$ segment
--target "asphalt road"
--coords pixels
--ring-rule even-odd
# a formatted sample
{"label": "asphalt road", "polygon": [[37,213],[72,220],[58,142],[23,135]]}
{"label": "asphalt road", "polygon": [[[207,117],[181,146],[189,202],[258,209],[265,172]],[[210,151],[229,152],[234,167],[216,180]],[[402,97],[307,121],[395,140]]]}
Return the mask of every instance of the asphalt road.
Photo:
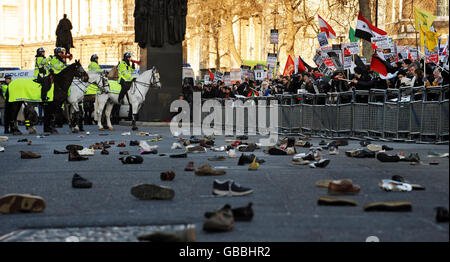
{"label": "asphalt road", "polygon": [[[427,151],[449,152],[449,145],[425,145],[398,143],[386,143],[397,151],[418,152],[425,163],[436,160],[441,163],[436,166],[425,165],[413,166],[408,163],[382,163],[375,159],[355,159],[346,157],[343,151],[359,147],[359,141],[350,141],[350,146],[340,147],[340,155],[327,157],[332,160],[328,167],[321,169],[290,165],[291,156],[267,156],[260,150],[255,151],[256,155],[266,160],[257,171],[248,171],[246,166],[237,166],[237,159],[228,159],[222,162],[210,162],[211,166],[226,166],[227,174],[221,177],[198,177],[192,172],[183,172],[185,165],[190,161],[194,161],[197,167],[208,162],[207,157],[226,154],[209,151],[203,154],[190,154],[187,159],[174,159],[167,156],[145,155],[143,165],[123,165],[119,160],[119,151],[125,150],[138,154],[138,147],[128,147],[129,140],[148,139],[152,137],[138,137],[134,131],[131,136],[122,136],[121,132],[130,131],[129,127],[116,127],[117,131],[98,132],[94,126],[89,126],[90,135],[69,133],[68,127],[59,130],[61,134],[40,138],[28,135],[13,137],[7,142],[0,142],[5,148],[5,152],[0,153],[0,195],[11,193],[28,193],[41,196],[47,201],[47,207],[43,213],[29,214],[0,215],[0,236],[24,228],[86,227],[105,226],[137,226],[191,224],[196,225],[197,241],[346,241],[363,242],[370,236],[377,236],[382,242],[393,241],[449,241],[449,223],[439,224],[435,222],[435,206],[449,207],[449,159],[427,159]],[[227,202],[234,207],[243,206],[249,202],[254,202],[255,217],[251,222],[236,222],[233,230],[225,233],[209,234],[202,231],[203,212],[220,208]],[[347,197],[359,202],[358,207],[317,206],[317,197],[327,195],[327,189],[314,187],[318,180],[350,178],[362,188],[359,195]],[[68,162],[67,155],[53,155],[53,149],[64,150],[67,144],[78,144],[88,146],[96,142],[114,140],[116,145],[109,149],[110,155],[105,156],[96,151],[96,155],[83,162]],[[151,183],[173,187],[176,193],[173,201],[139,201],[130,194],[130,187],[141,183]],[[212,197],[212,183],[216,179],[234,179],[239,184],[253,188],[255,193],[242,197]],[[388,179],[393,175],[400,175],[414,183],[426,186],[426,191],[401,192],[385,192],[378,187],[380,179]],[[363,212],[363,205],[379,201],[412,201],[413,212]],[[170,150],[172,143],[176,141],[167,127],[140,127],[140,131],[163,135],[163,140],[156,143],[159,147],[159,153],[180,153],[184,150]],[[92,189],[78,190],[71,188],[71,178],[75,172],[95,183]],[[20,158],[19,150],[32,151],[42,155],[41,159],[24,160]],[[159,173],[172,169],[176,174],[175,180],[170,182],[160,182]],[[31,146],[16,141],[22,137],[34,141]],[[217,136],[215,145],[223,145],[225,136]],[[122,141],[128,142],[126,148],[115,147]],[[316,146],[321,139],[316,138],[311,141]],[[257,137],[250,137],[250,141],[257,141]],[[298,153],[308,150],[297,148]],[[100,133],[109,135],[99,137]]]}

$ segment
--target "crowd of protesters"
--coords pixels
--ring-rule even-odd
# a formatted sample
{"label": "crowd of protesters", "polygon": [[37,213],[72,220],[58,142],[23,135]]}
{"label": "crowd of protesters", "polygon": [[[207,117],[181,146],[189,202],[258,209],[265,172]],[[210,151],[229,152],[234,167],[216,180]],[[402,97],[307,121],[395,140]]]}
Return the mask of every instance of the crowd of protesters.
{"label": "crowd of protesters", "polygon": [[276,79],[261,81],[254,81],[247,78],[241,82],[239,81],[230,86],[226,86],[223,81],[217,81],[217,83],[204,85],[200,82],[193,86],[185,82],[182,88],[182,97],[192,103],[193,92],[201,92],[203,99],[218,98],[234,98],[241,96],[247,97],[258,96],[271,96],[279,94],[288,94],[309,93],[313,94],[342,92],[356,90],[385,89],[389,88],[394,89],[404,87],[441,86],[449,84],[449,75],[448,71],[432,63],[426,63],[424,68],[423,58],[421,61],[412,62],[409,58],[391,65],[386,62],[386,67],[389,73],[387,77],[382,77],[377,73],[371,70],[369,66],[360,64],[355,67],[353,74],[346,70],[335,70],[331,76],[325,76],[320,73],[318,69],[309,67],[310,70],[302,73],[293,74],[290,76],[280,76]]}

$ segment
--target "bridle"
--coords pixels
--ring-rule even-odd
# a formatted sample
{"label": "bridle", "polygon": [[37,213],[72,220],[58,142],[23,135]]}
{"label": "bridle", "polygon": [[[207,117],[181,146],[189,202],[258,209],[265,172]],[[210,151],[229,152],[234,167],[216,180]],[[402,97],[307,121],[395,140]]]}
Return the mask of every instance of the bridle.
{"label": "bridle", "polygon": [[[109,82],[107,81],[105,76],[102,74],[100,74],[100,79],[96,81],[92,82],[86,81],[88,82],[85,82],[81,80],[79,80],[81,84],[83,87],[79,87],[81,86],[77,84],[77,80],[73,82],[75,86],[79,88],[83,93],[86,93],[87,89],[88,86],[92,84],[96,85],[103,93],[106,89],[105,87],[109,86]],[[101,81],[101,85],[100,87],[100,83]]]}
{"label": "bridle", "polygon": [[[150,83],[147,83],[139,81],[136,80],[133,86],[133,88],[139,92],[143,100],[145,100],[145,97],[137,86],[136,83],[138,83],[146,87],[153,88],[158,88],[158,83],[160,86],[160,81],[159,74],[156,70],[155,66],[152,70],[152,74],[150,78]],[[132,93],[134,93],[133,91]]]}

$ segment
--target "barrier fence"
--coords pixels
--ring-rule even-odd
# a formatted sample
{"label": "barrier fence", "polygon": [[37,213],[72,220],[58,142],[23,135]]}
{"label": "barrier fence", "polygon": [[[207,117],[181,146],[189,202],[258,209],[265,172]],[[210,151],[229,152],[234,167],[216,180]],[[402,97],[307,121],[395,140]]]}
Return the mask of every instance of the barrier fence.
{"label": "barrier fence", "polygon": [[[279,95],[268,97],[257,97],[237,99],[217,99],[223,107],[222,114],[222,126],[247,132],[258,131],[257,126],[259,120],[265,117],[266,126],[270,125],[270,101],[275,99],[278,103],[278,125],[277,129],[280,134],[286,134],[295,135],[300,134],[327,137],[352,137],[359,138],[363,137],[384,140],[419,142],[448,142],[449,128],[449,85],[441,87],[421,87],[380,90],[381,89],[361,90],[328,94],[311,94]],[[266,100],[266,105],[258,108],[266,110],[264,115],[256,114],[256,119],[248,119],[248,105],[258,105],[260,100]],[[232,110],[228,111],[229,115],[225,118],[225,103],[232,105]],[[236,119],[242,117],[245,124],[240,124]],[[211,113],[202,112],[202,120]]]}

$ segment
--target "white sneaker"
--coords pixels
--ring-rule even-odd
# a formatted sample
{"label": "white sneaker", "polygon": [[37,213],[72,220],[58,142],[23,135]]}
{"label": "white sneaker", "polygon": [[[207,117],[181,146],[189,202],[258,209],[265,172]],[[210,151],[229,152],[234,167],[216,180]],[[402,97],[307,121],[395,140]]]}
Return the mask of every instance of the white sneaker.
{"label": "white sneaker", "polygon": [[299,162],[303,161],[303,157],[307,156],[306,155],[306,153],[300,153],[293,156],[293,161],[295,161]]}
{"label": "white sneaker", "polygon": [[211,150],[215,152],[224,152],[225,151],[225,147],[223,146],[218,147],[216,146],[217,147],[212,147]]}
{"label": "white sneaker", "polygon": [[236,151],[233,149],[231,149],[227,151],[227,153],[228,157],[232,158],[236,158],[237,156]]}
{"label": "white sneaker", "polygon": [[122,136],[130,136],[131,134],[131,132],[126,132],[122,133]]}
{"label": "white sneaker", "polygon": [[409,184],[396,181],[387,179],[383,179],[379,184],[380,187],[386,191],[392,191],[409,192],[413,190],[412,185]]}
{"label": "white sneaker", "polygon": [[182,145],[178,143],[173,143],[172,147],[170,148],[173,150],[178,149],[182,149]]}
{"label": "white sneaker", "polygon": [[4,147],[0,147],[0,152],[4,152],[5,148]]}
{"label": "white sneaker", "polygon": [[78,153],[82,156],[94,156],[94,150],[92,149],[86,148],[81,149],[83,150],[78,150]]}
{"label": "white sneaker", "polygon": [[152,151],[153,149],[157,149],[158,147],[158,145],[150,146],[147,142],[142,140],[142,141],[139,142],[139,145],[142,150],[147,151]]}
{"label": "white sneaker", "polygon": [[9,138],[6,136],[0,136],[0,141],[3,142],[8,141]]}

